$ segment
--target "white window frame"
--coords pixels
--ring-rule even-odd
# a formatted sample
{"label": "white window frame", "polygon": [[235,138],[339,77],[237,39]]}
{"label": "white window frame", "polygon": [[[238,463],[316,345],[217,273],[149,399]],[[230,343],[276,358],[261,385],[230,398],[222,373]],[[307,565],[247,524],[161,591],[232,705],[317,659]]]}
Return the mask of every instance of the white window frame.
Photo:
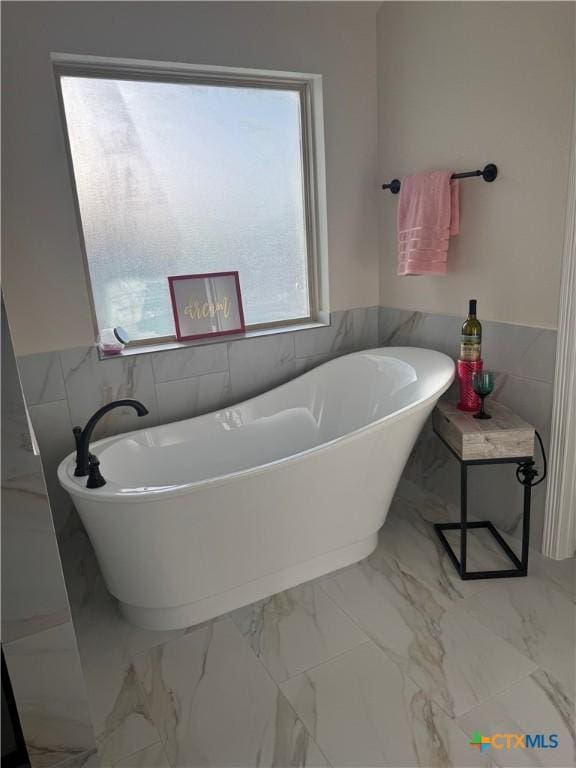
{"label": "white window frame", "polygon": [[[234,87],[253,87],[297,91],[300,96],[305,219],[310,316],[246,326],[246,335],[252,336],[276,330],[293,329],[312,324],[329,322],[329,315],[326,188],[322,85],[322,75],[265,70],[187,64],[54,53],[51,56],[56,85],[84,266],[90,300],[90,310],[96,338],[99,330],[83,228],[61,85],[62,76],[93,77],[175,83],[195,83]],[[176,335],[131,341],[127,348],[175,345]]]}

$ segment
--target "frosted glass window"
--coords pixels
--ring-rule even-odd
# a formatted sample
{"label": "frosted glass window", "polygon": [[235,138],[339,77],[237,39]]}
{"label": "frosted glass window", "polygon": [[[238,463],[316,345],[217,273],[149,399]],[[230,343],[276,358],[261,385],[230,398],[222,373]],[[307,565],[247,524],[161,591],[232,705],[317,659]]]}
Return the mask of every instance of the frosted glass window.
{"label": "frosted glass window", "polygon": [[160,82],[63,75],[60,79],[70,148],[97,322],[100,328],[124,326],[134,341],[175,335],[166,276],[232,270],[239,270],[247,326],[309,318],[311,314],[307,246],[301,100],[299,89],[177,82]]}

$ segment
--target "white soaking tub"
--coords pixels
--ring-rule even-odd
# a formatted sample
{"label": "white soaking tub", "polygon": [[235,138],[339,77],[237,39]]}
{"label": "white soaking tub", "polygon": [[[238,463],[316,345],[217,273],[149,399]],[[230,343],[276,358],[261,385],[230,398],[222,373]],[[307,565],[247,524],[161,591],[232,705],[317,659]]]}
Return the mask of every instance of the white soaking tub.
{"label": "white soaking tub", "polygon": [[190,626],[362,559],[372,552],[407,458],[424,423],[441,394],[452,384],[454,362],[441,353],[419,348],[380,348],[342,356],[258,397],[220,411],[95,442],[89,450],[98,456],[107,485],[91,490],[86,488],[86,478],[74,477],[75,455],[68,456],[58,468],[59,481],[71,496],[93,544],[106,583],[128,621],[151,630]]}

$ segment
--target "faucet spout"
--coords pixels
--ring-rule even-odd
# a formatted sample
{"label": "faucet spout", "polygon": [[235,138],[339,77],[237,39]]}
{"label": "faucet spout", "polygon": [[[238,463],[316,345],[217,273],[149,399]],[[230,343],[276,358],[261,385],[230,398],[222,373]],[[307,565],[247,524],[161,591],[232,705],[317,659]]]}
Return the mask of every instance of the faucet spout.
{"label": "faucet spout", "polygon": [[74,427],[73,431],[75,437],[77,450],[75,476],[81,477],[88,475],[89,469],[89,453],[91,436],[96,425],[101,418],[107,413],[113,409],[120,407],[133,407],[139,417],[145,416],[149,413],[148,409],[139,401],[132,399],[121,399],[107,404],[102,407],[92,415],[83,430],[79,427]]}

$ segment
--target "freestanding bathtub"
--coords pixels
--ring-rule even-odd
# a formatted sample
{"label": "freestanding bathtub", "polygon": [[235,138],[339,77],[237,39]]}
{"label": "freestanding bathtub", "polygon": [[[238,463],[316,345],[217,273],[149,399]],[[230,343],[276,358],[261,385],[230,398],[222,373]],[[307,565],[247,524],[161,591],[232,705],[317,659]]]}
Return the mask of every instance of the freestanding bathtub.
{"label": "freestanding bathtub", "polygon": [[59,482],[70,494],[91,539],[109,591],[119,600],[121,610],[129,621],[144,628],[161,630],[190,626],[357,561],[371,553],[406,461],[424,423],[439,397],[452,383],[454,362],[442,353],[416,348],[382,348],[351,354],[334,360],[256,398],[207,415],[101,440],[90,447],[99,458],[106,485],[93,491],[85,488],[86,478],[74,478],[75,455],[67,456],[58,469]]}

